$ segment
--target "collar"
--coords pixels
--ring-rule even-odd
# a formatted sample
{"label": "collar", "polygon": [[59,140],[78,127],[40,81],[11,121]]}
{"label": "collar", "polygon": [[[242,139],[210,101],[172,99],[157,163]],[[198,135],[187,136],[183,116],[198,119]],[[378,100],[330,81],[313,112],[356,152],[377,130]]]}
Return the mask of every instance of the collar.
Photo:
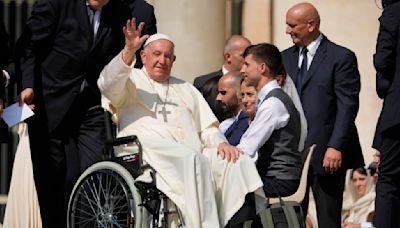
{"label": "collar", "polygon": [[256,106],[259,107],[259,106],[262,102],[268,93],[272,90],[276,88],[280,88],[279,84],[278,83],[275,79],[271,81],[264,85],[257,95]]}
{"label": "collar", "polygon": [[239,118],[242,112],[244,112],[244,110],[242,109],[236,114],[235,119],[235,120],[239,120]]}
{"label": "collar", "polygon": [[[318,37],[307,46],[308,52],[311,56],[312,58],[315,55],[318,48],[321,43],[321,42],[323,38],[322,32]],[[299,52],[299,54],[300,56],[304,47],[300,47]]]}
{"label": "collar", "polygon": [[229,72],[223,65],[222,67],[222,71],[223,75],[227,74]]}

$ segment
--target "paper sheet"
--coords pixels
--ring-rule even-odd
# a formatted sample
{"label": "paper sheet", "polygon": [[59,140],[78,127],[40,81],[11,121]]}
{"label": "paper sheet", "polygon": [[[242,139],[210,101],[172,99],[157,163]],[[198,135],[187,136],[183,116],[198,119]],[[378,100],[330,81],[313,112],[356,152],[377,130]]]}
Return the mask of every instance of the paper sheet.
{"label": "paper sheet", "polygon": [[22,106],[19,105],[19,103],[16,103],[4,109],[2,117],[9,127],[11,127],[16,124],[34,115],[33,111],[25,104]]}

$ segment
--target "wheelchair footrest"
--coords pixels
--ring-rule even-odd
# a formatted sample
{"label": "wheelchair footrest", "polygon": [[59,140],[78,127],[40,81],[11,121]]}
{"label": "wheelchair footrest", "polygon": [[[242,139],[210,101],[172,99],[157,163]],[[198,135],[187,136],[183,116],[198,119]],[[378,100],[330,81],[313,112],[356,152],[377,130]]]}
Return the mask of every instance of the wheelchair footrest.
{"label": "wheelchair footrest", "polygon": [[160,200],[160,192],[156,187],[155,183],[136,182],[135,185],[137,188],[142,198],[142,202],[139,206],[144,206],[152,215],[156,215],[159,213],[161,201]]}

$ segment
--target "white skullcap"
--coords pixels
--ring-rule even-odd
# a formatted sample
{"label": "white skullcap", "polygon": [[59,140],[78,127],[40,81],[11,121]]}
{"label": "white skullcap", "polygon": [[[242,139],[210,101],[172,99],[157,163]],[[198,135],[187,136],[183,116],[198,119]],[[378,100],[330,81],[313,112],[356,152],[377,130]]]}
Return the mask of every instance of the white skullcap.
{"label": "white skullcap", "polygon": [[174,44],[173,40],[167,35],[159,33],[155,34],[154,34],[149,37],[146,41],[144,45],[144,47],[148,46],[151,42],[158,40],[163,39],[167,40]]}

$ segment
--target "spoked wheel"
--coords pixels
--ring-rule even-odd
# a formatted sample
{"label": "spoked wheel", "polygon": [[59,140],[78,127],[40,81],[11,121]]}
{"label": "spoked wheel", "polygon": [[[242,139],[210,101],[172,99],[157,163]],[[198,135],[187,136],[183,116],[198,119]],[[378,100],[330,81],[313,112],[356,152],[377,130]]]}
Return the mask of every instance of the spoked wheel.
{"label": "spoked wheel", "polygon": [[105,161],[95,164],[87,169],[81,176],[74,187],[68,206],[68,219],[67,223],[69,228],[91,228],[95,227],[104,228],[142,228],[143,207],[139,206],[141,199],[135,187],[133,178],[127,170],[117,163]]}

